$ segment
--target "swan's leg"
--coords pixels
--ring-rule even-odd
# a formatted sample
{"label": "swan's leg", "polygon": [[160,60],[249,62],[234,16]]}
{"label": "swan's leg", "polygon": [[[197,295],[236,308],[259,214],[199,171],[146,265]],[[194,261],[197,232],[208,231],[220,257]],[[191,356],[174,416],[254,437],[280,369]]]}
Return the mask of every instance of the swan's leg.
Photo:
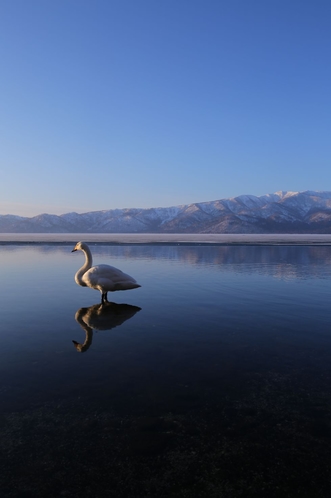
{"label": "swan's leg", "polygon": [[108,301],[107,296],[107,292],[103,293],[102,294],[102,298],[101,300],[102,304],[107,303]]}

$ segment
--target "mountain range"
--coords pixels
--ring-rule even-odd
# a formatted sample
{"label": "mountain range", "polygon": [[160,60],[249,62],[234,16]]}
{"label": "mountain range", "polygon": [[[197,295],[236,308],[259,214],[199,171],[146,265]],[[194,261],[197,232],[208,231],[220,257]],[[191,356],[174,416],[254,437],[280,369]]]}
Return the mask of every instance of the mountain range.
{"label": "mountain range", "polygon": [[261,196],[241,195],[237,197],[165,208],[156,208],[142,209],[134,208],[97,211],[80,214],[74,212],[61,215],[40,214],[34,217],[24,217],[13,215],[0,215],[0,233],[7,233],[331,233],[331,191],[308,191],[300,192],[280,191],[275,193]]}

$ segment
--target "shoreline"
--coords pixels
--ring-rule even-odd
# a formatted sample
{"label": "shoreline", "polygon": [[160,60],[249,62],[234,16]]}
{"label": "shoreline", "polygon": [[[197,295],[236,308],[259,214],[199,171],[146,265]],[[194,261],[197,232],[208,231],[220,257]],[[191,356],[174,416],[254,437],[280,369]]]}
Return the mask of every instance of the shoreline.
{"label": "shoreline", "polygon": [[80,240],[90,243],[97,243],[111,245],[133,245],[137,244],[142,245],[207,245],[311,245],[326,246],[331,245],[331,234],[139,234],[125,233],[121,234],[109,233],[94,233],[90,234],[84,233],[0,233],[0,245],[33,244],[64,244],[75,243]]}

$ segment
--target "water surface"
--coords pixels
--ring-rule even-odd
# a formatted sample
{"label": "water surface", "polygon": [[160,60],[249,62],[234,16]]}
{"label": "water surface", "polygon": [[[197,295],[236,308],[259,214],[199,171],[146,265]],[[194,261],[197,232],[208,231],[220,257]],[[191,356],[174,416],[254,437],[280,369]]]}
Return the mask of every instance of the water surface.
{"label": "water surface", "polygon": [[[99,292],[75,285],[73,276],[83,262],[83,253],[72,253],[69,245],[0,246],[1,275],[0,302],[1,324],[0,389],[3,436],[2,488],[8,496],[46,496],[83,496],[107,496],[226,496],[328,496],[330,477],[327,461],[330,456],[331,428],[331,332],[331,251],[329,247],[182,246],[106,245],[91,245],[95,263],[110,263],[135,277],[142,287],[136,290],[108,294],[113,304],[101,308]],[[77,478],[67,469],[73,460]]]}

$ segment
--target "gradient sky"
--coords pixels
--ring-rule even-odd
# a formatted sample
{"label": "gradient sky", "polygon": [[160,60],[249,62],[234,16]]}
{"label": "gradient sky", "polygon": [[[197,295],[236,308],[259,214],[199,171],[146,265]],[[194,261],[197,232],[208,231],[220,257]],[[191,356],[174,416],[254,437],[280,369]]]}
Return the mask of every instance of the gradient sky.
{"label": "gradient sky", "polygon": [[0,55],[1,59],[0,96],[0,214],[31,216],[45,212],[57,214],[129,207],[158,207],[213,200],[245,194],[261,195],[281,190],[331,190],[330,148],[331,144],[331,0],[34,0],[1,0],[0,5]]}

